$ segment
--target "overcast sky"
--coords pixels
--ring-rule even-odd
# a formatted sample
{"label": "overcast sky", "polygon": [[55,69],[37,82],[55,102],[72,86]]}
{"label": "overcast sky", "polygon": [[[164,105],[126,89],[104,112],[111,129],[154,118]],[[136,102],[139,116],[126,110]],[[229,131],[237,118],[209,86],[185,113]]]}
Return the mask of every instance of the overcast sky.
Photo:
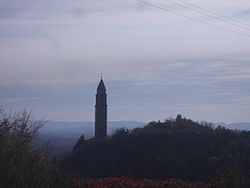
{"label": "overcast sky", "polygon": [[[4,108],[11,109],[15,111],[25,109],[32,111],[36,118],[42,118],[53,120],[78,121],[82,120],[89,121],[94,119],[94,108],[96,87],[99,81],[100,73],[103,72],[108,94],[109,114],[109,120],[134,120],[141,121],[162,120],[180,113],[184,116],[196,120],[203,120],[215,122],[227,122],[250,121],[250,0],[183,0],[215,13],[209,17],[207,13],[200,14],[203,9],[196,8],[185,9],[189,5],[179,0],[143,0],[153,6],[134,0],[0,0],[0,105]],[[216,13],[231,18],[231,21],[218,16]]]}

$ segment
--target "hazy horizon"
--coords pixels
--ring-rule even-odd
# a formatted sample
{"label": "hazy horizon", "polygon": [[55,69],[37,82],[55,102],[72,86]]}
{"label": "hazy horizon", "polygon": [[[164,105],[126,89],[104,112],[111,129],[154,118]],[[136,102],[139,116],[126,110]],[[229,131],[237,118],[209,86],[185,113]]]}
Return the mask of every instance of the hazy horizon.
{"label": "hazy horizon", "polygon": [[[235,20],[238,24],[232,24],[221,17],[213,17],[186,9],[181,0],[144,0],[157,7],[150,6],[137,0],[110,0],[102,1],[94,0],[76,1],[56,0],[45,0],[40,2],[29,0],[17,1],[0,0],[0,106],[15,111],[25,109],[32,112],[36,118],[61,121],[93,121],[96,89],[102,71],[108,95],[108,119],[114,121],[120,120],[147,121],[161,120],[181,114],[185,117],[195,120],[230,123],[237,122],[250,122],[250,52],[250,0],[221,0],[220,2],[191,0],[187,2],[203,8],[220,14]],[[173,1],[183,5],[178,7]]]}

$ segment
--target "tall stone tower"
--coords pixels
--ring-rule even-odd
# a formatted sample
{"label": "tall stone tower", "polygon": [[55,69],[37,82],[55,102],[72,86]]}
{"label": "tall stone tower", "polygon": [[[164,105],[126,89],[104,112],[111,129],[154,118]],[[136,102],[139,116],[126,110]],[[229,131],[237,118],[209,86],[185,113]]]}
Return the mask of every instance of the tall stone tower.
{"label": "tall stone tower", "polygon": [[102,76],[97,89],[96,99],[95,112],[95,138],[99,139],[103,139],[107,137],[107,98],[106,89],[102,78]]}

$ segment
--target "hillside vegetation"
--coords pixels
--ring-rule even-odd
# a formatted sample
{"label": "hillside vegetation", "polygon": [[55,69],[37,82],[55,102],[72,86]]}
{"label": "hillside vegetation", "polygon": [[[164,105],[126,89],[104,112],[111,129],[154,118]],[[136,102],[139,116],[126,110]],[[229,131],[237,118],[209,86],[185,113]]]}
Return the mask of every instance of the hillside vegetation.
{"label": "hillside vegetation", "polygon": [[237,175],[238,179],[244,179],[245,184],[249,180],[248,178],[250,163],[250,132],[229,130],[223,127],[214,128],[208,123],[200,123],[184,118],[178,115],[176,119],[170,119],[163,122],[151,122],[143,128],[137,128],[131,131],[124,129],[120,129],[112,136],[104,140],[94,140],[96,139],[84,140],[83,136],[78,141],[71,156],[65,162],[65,167],[82,176],[91,177],[121,177],[123,176],[135,178],[156,178],[160,179],[173,178],[180,178],[193,181],[202,180],[211,180],[217,177],[221,174],[225,177],[231,175],[225,175],[225,172],[233,171],[231,174]]}
{"label": "hillside vegetation", "polygon": [[17,113],[7,113],[3,110],[0,109],[0,188],[21,188],[25,187],[40,188],[62,188],[67,186],[61,175],[58,170],[55,163],[49,158],[49,154],[47,150],[46,146],[38,146],[36,141],[39,129],[43,126],[44,122],[42,121],[33,121],[31,115],[25,111]]}
{"label": "hillside vegetation", "polygon": [[29,113],[24,111],[16,114],[6,113],[0,110],[0,165],[1,169],[0,174],[0,187],[13,188],[25,187],[40,188],[121,188],[173,188],[177,187],[184,188],[250,188],[249,167],[250,139],[250,133],[245,131],[234,131],[226,129],[222,127],[214,128],[206,123],[199,123],[183,118],[179,115],[175,120],[167,120],[164,122],[152,122],[142,128],[137,128],[130,131],[125,129],[119,129],[111,136],[103,140],[98,140],[92,139],[86,140],[81,136],[73,149],[72,155],[61,162],[56,158],[52,158],[51,154],[46,146],[37,145],[37,139],[38,131],[44,122],[42,121],[33,121]]}

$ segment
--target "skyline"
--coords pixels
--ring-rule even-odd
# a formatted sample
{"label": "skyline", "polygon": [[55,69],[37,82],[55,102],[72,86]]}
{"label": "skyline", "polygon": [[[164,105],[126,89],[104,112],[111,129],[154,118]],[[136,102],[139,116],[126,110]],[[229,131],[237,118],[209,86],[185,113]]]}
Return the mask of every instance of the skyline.
{"label": "skyline", "polygon": [[[192,119],[226,123],[244,121],[250,121],[249,113],[250,109],[250,38],[209,25],[203,24],[147,5],[135,0],[108,0],[104,1],[92,0],[81,1],[49,0],[37,2],[31,0],[17,1],[0,0],[0,105],[4,108],[15,110],[26,109],[33,112],[35,117],[53,120],[80,121],[89,121],[94,120],[94,103],[97,85],[99,81],[99,74],[103,72],[108,95],[108,120],[127,120],[146,121],[161,120],[181,114],[185,117]],[[249,26],[250,14],[250,2],[246,0],[235,1],[231,0],[217,2],[193,0],[189,2],[201,7],[214,11],[238,21]],[[150,0],[149,2],[168,9],[179,14],[184,14],[200,20],[239,31],[244,29],[234,26],[229,26],[222,20],[204,16],[180,7],[163,0]],[[248,31],[243,32],[250,35]]]}

